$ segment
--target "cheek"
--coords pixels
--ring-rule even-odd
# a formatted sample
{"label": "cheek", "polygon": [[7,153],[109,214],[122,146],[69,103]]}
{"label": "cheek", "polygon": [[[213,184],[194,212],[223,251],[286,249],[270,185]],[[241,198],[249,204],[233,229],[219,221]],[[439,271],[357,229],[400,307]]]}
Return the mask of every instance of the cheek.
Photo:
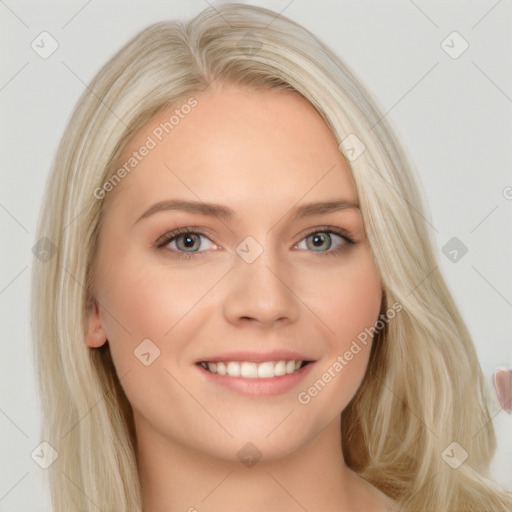
{"label": "cheek", "polygon": [[360,385],[366,370],[372,343],[372,329],[379,318],[381,304],[382,290],[378,273],[368,250],[359,254],[348,264],[331,273],[329,279],[324,279],[324,292],[316,296],[315,309],[323,322],[318,322],[327,341],[325,356],[319,362],[318,367],[308,380],[302,390],[304,394],[299,397],[299,402],[303,404],[309,403],[323,411],[328,418],[332,418],[340,413],[353,397]]}
{"label": "cheek", "polygon": [[344,265],[331,269],[321,276],[321,285],[318,276],[314,277],[317,283],[314,287],[315,291],[313,297],[314,310],[322,321],[325,337],[339,350],[343,350],[354,339],[367,328],[373,326],[378,319],[381,305],[382,290],[379,276],[368,248],[364,246],[363,250],[354,253]]}
{"label": "cheek", "polygon": [[145,339],[155,340],[161,338],[164,331],[169,329],[170,318],[167,312],[172,310],[172,304],[168,304],[170,293],[164,296],[162,289],[150,265],[146,265],[133,254],[127,253],[123,255],[112,252],[99,262],[97,280],[101,284],[98,296],[102,309],[102,321],[106,331],[112,355],[118,369],[120,363],[123,367],[133,363],[133,350]]}
{"label": "cheek", "polygon": [[133,356],[133,352],[143,340],[150,339],[163,352],[172,344],[175,359],[180,357],[179,343],[186,345],[186,337],[174,335],[201,311],[202,301],[209,291],[223,275],[223,269],[212,269],[206,265],[185,271],[174,264],[170,265],[160,262],[156,265],[154,257],[134,251],[123,255],[116,254],[109,257],[109,261],[115,261],[115,265],[106,263],[98,273],[98,282],[102,283],[99,299],[103,307],[102,317],[114,361],[119,370],[124,372],[138,362]]}

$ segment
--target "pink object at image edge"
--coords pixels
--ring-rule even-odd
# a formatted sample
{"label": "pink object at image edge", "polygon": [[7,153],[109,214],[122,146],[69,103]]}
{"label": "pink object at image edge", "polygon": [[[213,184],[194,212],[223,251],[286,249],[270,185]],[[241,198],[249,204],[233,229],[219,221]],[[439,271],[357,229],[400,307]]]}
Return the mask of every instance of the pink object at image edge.
{"label": "pink object at image edge", "polygon": [[512,412],[512,369],[502,368],[498,368],[494,373],[494,385],[497,397],[501,407],[505,412],[510,413]]}

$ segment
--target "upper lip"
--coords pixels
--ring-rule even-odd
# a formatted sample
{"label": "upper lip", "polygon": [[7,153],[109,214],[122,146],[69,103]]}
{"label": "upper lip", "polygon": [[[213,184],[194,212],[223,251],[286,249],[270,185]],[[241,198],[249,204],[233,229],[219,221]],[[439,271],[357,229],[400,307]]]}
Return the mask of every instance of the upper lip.
{"label": "upper lip", "polygon": [[274,350],[267,352],[244,352],[240,351],[215,354],[210,356],[206,356],[198,360],[197,363],[204,362],[219,362],[226,361],[249,362],[259,363],[271,361],[293,360],[298,361],[313,361],[315,360],[300,353],[288,350]]}

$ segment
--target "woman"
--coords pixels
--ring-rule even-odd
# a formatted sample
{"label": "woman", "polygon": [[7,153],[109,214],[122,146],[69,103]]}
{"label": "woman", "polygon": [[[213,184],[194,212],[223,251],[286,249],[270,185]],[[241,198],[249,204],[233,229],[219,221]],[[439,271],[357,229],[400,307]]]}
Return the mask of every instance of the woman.
{"label": "woman", "polygon": [[48,470],[55,510],[146,511],[205,510],[470,511],[505,511],[512,507],[512,497],[485,477],[496,444],[473,344],[437,266],[420,199],[410,168],[387,122],[343,63],[311,33],[283,16],[263,8],[226,4],[204,11],[187,24],[162,21],[143,30],[103,67],[79,102],[60,146],[47,187],[38,234],[58,249],[54,257],[34,263],[34,339],[44,416],[42,437],[60,454]]}

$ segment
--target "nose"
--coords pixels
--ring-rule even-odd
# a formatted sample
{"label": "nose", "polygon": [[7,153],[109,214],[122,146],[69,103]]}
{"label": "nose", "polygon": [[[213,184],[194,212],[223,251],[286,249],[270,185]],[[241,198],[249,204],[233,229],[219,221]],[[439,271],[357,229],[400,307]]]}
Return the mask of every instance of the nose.
{"label": "nose", "polygon": [[300,300],[294,290],[293,278],[282,257],[264,248],[262,253],[255,260],[250,263],[236,253],[234,264],[229,276],[223,310],[225,318],[232,324],[239,324],[245,322],[251,322],[261,327],[271,327],[280,324],[288,324],[297,321],[299,313],[299,304]]}

